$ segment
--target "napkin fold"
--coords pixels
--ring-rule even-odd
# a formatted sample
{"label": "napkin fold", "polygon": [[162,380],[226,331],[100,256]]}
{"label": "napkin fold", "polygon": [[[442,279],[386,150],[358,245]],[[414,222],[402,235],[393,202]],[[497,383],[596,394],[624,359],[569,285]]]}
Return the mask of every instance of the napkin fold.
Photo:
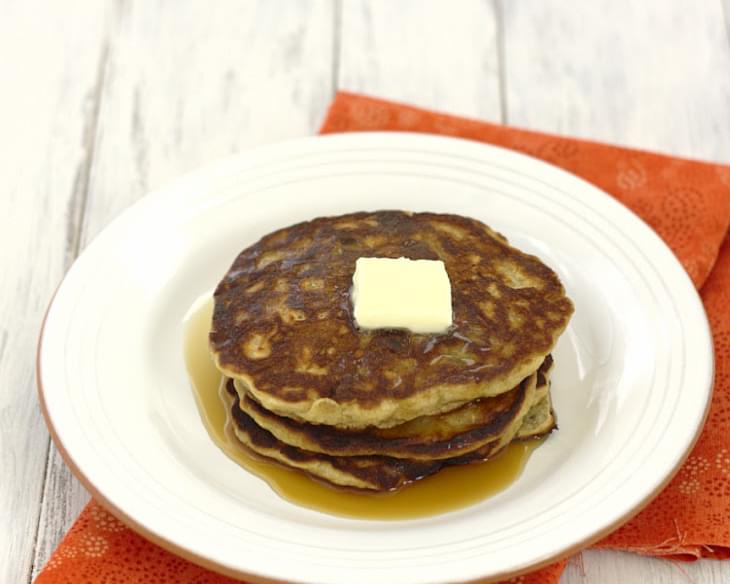
{"label": "napkin fold", "polygon": [[[730,238],[726,238],[730,219],[730,167],[470,120],[345,92],[337,94],[323,125],[321,133],[394,130],[449,135],[502,146],[540,158],[573,173],[603,189],[642,217],[669,245],[700,290],[714,335],[716,358],[715,389],[706,425],[687,461],[663,492],[637,516],[596,546],[688,561],[702,557],[727,558],[730,554],[730,434],[723,430],[730,422]],[[39,584],[133,582],[216,584],[233,583],[237,581],[209,571],[171,553],[142,538],[93,501],[88,504],[35,581]],[[518,584],[556,584],[566,562],[562,561],[508,581]]]}

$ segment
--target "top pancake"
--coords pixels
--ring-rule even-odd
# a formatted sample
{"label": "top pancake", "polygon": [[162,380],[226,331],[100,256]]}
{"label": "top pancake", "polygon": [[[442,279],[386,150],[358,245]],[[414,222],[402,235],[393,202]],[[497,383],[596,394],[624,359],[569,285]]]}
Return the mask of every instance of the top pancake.
{"label": "top pancake", "polygon": [[[300,420],[349,428],[390,427],[420,416],[448,411],[476,398],[507,392],[536,370],[566,326],[573,309],[556,274],[535,257],[511,247],[503,237],[476,220],[453,215],[382,211],[320,218],[273,232],[242,252],[217,287],[210,342],[216,364],[226,376],[242,381],[258,402],[268,410]],[[443,260],[452,285],[453,325],[445,334],[415,334],[401,330],[359,330],[353,320],[350,293],[356,260],[360,257],[402,258]]]}

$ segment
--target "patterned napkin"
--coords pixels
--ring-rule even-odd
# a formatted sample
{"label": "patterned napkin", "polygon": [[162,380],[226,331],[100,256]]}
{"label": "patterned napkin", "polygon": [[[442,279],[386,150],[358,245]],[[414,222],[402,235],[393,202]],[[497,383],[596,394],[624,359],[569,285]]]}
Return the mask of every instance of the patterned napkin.
{"label": "patterned napkin", "polygon": [[[730,238],[726,238],[730,219],[730,168],[586,141],[527,131],[464,119],[352,94],[340,93],[332,104],[321,133],[393,130],[451,135],[489,143],[517,150],[547,161],[584,178],[616,197],[651,225],[675,253],[700,291],[712,326],[716,355],[715,391],[705,429],[686,463],[665,490],[643,512],[595,546],[683,560],[730,557],[730,435],[722,429],[730,422]],[[93,501],[84,510],[36,580],[37,584],[131,582],[218,584],[237,582],[179,558],[134,533]],[[558,581],[565,564],[564,560],[509,582],[524,584],[553,584]]]}

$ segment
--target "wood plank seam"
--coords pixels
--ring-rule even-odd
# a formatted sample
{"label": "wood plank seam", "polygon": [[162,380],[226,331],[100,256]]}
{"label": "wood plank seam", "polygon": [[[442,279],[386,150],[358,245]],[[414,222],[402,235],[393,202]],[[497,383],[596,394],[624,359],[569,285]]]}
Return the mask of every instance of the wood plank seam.
{"label": "wood plank seam", "polygon": [[494,12],[494,16],[496,25],[496,38],[498,62],[499,96],[499,104],[500,120],[502,124],[508,124],[508,108],[506,84],[507,82],[506,59],[505,26],[503,0],[492,0],[491,5]]}
{"label": "wood plank seam", "polygon": [[43,499],[45,495],[45,488],[48,481],[48,477],[50,470],[50,461],[51,449],[50,444],[51,440],[50,436],[46,438],[45,453],[45,463],[40,492],[38,520],[37,518],[32,550],[32,560],[30,563],[26,581],[30,584],[36,567],[36,559],[38,552],[38,548],[41,529],[42,517],[42,512]]}
{"label": "wood plank seam", "polygon": [[69,205],[67,232],[71,237],[67,243],[65,268],[68,269],[79,254],[84,220],[86,212],[90,179],[95,153],[103,87],[109,58],[109,45],[108,40],[103,46],[99,61],[94,89],[91,96],[92,106],[89,122],[84,129],[83,140],[84,150],[86,154],[84,162],[78,169],[74,183],[74,190]]}
{"label": "wood plank seam", "polygon": [[339,89],[342,35],[342,0],[333,0],[333,23],[332,68],[332,92],[333,98]]}
{"label": "wood plank seam", "polygon": [[[103,46],[100,54],[96,77],[93,90],[90,95],[91,103],[91,111],[84,129],[82,139],[84,151],[84,161],[79,165],[74,179],[72,196],[69,201],[69,208],[67,224],[67,236],[66,247],[64,251],[64,271],[67,271],[80,252],[81,237],[87,204],[91,172],[94,159],[101,105],[103,87],[109,58],[109,44],[107,40]],[[42,527],[41,523],[43,514],[39,512],[36,524],[33,545],[33,559],[26,579],[30,584],[33,575],[42,566],[38,566],[38,544]],[[40,492],[39,508],[42,508],[51,469],[50,461],[51,455],[50,436],[46,443],[45,465]],[[5,345],[4,341],[0,347],[0,356]]]}

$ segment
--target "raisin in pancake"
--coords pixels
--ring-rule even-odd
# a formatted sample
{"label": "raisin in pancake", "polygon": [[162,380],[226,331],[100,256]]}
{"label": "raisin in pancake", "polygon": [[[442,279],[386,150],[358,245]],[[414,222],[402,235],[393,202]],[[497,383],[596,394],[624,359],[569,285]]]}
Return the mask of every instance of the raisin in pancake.
{"label": "raisin in pancake", "polygon": [[412,482],[435,473],[447,465],[480,462],[497,455],[514,439],[520,427],[521,420],[529,410],[530,403],[534,402],[534,389],[520,416],[498,439],[467,454],[444,460],[423,460],[401,459],[384,456],[335,456],[312,452],[292,446],[281,441],[268,431],[261,427],[249,416],[238,407],[237,394],[230,384],[224,382],[224,388],[221,392],[229,412],[234,434],[245,447],[256,455],[295,470],[302,471],[316,479],[336,486],[369,491],[394,491]]}
{"label": "raisin in pancake", "polygon": [[[504,238],[479,221],[454,215],[385,211],[320,218],[275,231],[240,253],[216,289],[210,348],[220,372],[234,379],[267,410],[307,422],[348,428],[391,427],[420,416],[444,412],[476,399],[509,391],[538,368],[567,324],[573,309],[556,274],[537,258],[510,247]],[[353,320],[350,292],[356,260],[360,257],[401,258],[443,260],[451,282],[454,324],[445,334],[415,334],[400,330],[359,330]]]}
{"label": "raisin in pancake", "polygon": [[531,385],[535,385],[539,376],[544,387],[535,388],[535,393],[543,397],[547,391],[547,376],[551,363],[547,359],[536,373],[527,378],[514,389],[494,397],[478,399],[445,413],[419,417],[394,427],[383,429],[375,427],[363,430],[344,430],[330,426],[305,423],[269,412],[248,394],[240,395],[239,407],[260,426],[285,443],[305,450],[338,456],[375,455],[426,460],[449,458],[468,452],[497,439],[521,412],[525,401],[529,399]]}

